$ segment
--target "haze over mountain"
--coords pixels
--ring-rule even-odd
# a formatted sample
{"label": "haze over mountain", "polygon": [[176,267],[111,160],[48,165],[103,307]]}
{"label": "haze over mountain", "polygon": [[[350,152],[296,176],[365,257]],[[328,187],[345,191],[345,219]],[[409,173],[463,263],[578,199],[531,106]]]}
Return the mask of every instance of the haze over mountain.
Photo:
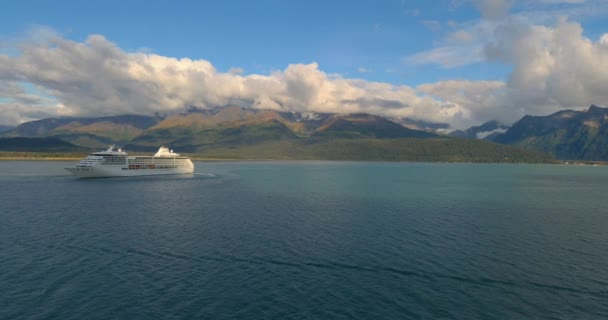
{"label": "haze over mountain", "polygon": [[11,130],[15,127],[11,126],[0,125],[0,133],[6,132]]}
{"label": "haze over mountain", "polygon": [[449,133],[450,136],[457,137],[472,139],[482,139],[492,141],[500,134],[506,132],[510,127],[495,120],[491,120],[482,124],[483,125],[475,126],[465,130],[456,130]]}
{"label": "haze over mountain", "polygon": [[425,121],[421,120],[417,120],[405,117],[390,117],[388,119],[403,126],[411,129],[427,131],[437,133],[445,133],[450,131],[450,125],[447,123],[441,123]]}

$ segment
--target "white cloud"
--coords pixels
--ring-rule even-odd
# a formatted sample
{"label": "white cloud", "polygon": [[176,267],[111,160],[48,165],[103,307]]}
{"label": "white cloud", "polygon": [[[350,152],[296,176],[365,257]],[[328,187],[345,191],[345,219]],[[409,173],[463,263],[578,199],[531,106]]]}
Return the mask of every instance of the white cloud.
{"label": "white cloud", "polygon": [[234,68],[230,68],[228,71],[229,74],[238,75],[240,75],[244,73],[244,70],[242,68],[232,67]]}
{"label": "white cloud", "polygon": [[[1,121],[5,123],[35,119],[35,110],[41,111],[40,116],[75,115],[89,116],[127,113],[150,114],[157,112],[181,111],[188,106],[209,107],[231,105],[248,105],[258,108],[297,111],[338,112],[364,112],[387,115],[418,117],[422,119],[445,122],[455,114],[460,114],[463,107],[428,97],[422,97],[411,87],[344,78],[338,75],[331,75],[321,71],[316,63],[290,65],[286,68],[267,75],[256,74],[242,75],[237,69],[224,73],[218,72],[210,62],[205,60],[179,59],[143,52],[126,52],[100,35],[92,35],[83,42],[77,42],[58,37],[52,37],[43,41],[24,42],[20,46],[20,53],[14,56],[0,55],[0,82],[10,98],[8,102],[0,99]],[[25,96],[15,86],[19,83],[26,83],[44,90],[53,98],[54,106],[47,104],[43,107],[23,104]]]}
{"label": "white cloud", "polygon": [[[566,108],[586,107],[593,103],[606,105],[608,96],[605,86],[608,81],[608,33],[594,41],[584,36],[581,24],[563,19],[551,26],[531,24],[522,19],[509,18],[499,21],[487,21],[462,29],[475,37],[471,42],[461,41],[404,59],[410,64],[439,63],[444,67],[455,67],[477,62],[498,62],[512,66],[512,71],[505,81],[482,81],[452,80],[425,84],[415,87],[351,79],[323,72],[316,63],[294,64],[268,74],[244,74],[236,69],[221,73],[207,60],[178,59],[145,52],[126,52],[100,35],[92,35],[82,43],[55,36],[21,43],[17,55],[0,55],[0,97],[0,123],[7,124],[51,116],[70,115],[99,115],[133,113],[146,114],[179,111],[190,105],[205,107],[239,105],[278,110],[328,112],[363,112],[391,116],[409,117],[421,120],[449,123],[455,128],[463,128],[493,119],[510,124],[526,114],[542,115]],[[25,90],[22,84],[27,84],[37,90]]]}
{"label": "white cloud", "polygon": [[553,28],[537,26],[505,25],[498,29],[496,33],[496,42],[486,47],[486,54],[488,58],[502,61],[513,65],[514,69],[508,81],[508,88],[517,93],[512,96],[512,101],[525,105],[532,105],[541,110],[547,110],[546,106],[562,108],[567,107],[587,106],[593,103],[601,103],[608,100],[608,94],[605,90],[603,84],[608,83],[608,48],[601,40],[594,42],[584,36],[582,28],[578,23],[571,22],[564,19]]}
{"label": "white cloud", "polygon": [[506,87],[505,83],[501,81],[479,81],[457,80],[449,80],[435,83],[419,85],[416,90],[434,98],[454,104],[463,108],[458,119],[452,119],[449,123],[455,124],[455,127],[461,127],[471,119],[476,119],[476,125],[484,121],[484,120],[495,119],[502,121],[509,122],[516,121],[518,117],[514,111],[508,103]]}
{"label": "white cloud", "polygon": [[504,133],[508,130],[506,129],[496,129],[491,131],[477,132],[476,135],[477,139],[483,139],[487,137],[492,134],[497,133]]}
{"label": "white cloud", "polygon": [[459,67],[484,61],[483,51],[483,47],[486,42],[493,38],[493,33],[495,29],[501,22],[494,20],[479,20],[472,22],[460,23],[452,22],[450,27],[454,30],[449,30],[442,39],[435,42],[436,46],[434,48],[413,54],[404,58],[403,61],[408,64],[418,65],[429,64],[435,64],[445,68],[450,68]]}
{"label": "white cloud", "polygon": [[49,104],[50,100],[35,94],[27,93],[22,86],[17,83],[13,82],[6,81],[4,82],[0,82],[0,97],[13,101],[16,103],[20,103],[25,104],[34,105]]}
{"label": "white cloud", "polygon": [[[567,108],[577,109],[587,107],[591,104],[601,104],[608,100],[608,92],[601,86],[608,82],[608,32],[594,41],[585,36],[581,25],[561,15],[563,7],[556,7],[547,12],[534,11],[514,14],[497,19],[482,19],[477,21],[451,24],[455,30],[446,34],[443,40],[437,42],[437,47],[405,58],[405,62],[411,64],[435,64],[445,68],[458,67],[476,63],[499,63],[513,67],[505,81],[493,82],[495,87],[482,85],[484,81],[446,81],[419,86],[418,90],[432,95],[437,98],[464,106],[470,113],[470,118],[495,119],[510,123],[527,114],[543,115]],[[606,11],[606,0],[591,0],[586,2],[568,2],[577,7],[568,9],[575,17],[592,16]],[[531,2],[522,4],[526,7],[539,6]]]}
{"label": "white cloud", "polygon": [[[482,16],[481,18],[469,21],[458,21],[448,20],[445,24],[452,29],[442,35],[443,36],[434,42],[434,48],[413,54],[403,59],[407,63],[416,65],[423,64],[435,64],[445,68],[452,68],[480,62],[484,60],[478,49],[484,45],[495,40],[495,30],[505,25],[538,26],[550,26],[555,25],[564,17],[574,21],[583,20],[589,18],[599,18],[608,14],[608,0],[589,0],[585,1],[573,0],[478,0],[468,0],[476,6]],[[516,12],[512,14],[507,13],[512,6]]]}
{"label": "white cloud", "polygon": [[16,102],[12,102],[4,103],[0,102],[0,124],[14,126],[24,122],[53,117],[65,116],[69,115],[61,105],[33,105]]}

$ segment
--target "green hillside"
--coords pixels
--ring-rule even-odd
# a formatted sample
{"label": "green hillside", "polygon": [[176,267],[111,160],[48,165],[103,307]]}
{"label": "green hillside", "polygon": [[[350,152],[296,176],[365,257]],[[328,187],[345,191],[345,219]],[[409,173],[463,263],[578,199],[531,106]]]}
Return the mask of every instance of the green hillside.
{"label": "green hillside", "polygon": [[466,162],[543,163],[554,162],[553,158],[545,153],[526,150],[520,148],[501,145],[490,142],[451,138],[433,138],[429,139],[407,138],[399,139],[336,139],[313,142],[304,139],[293,140],[268,141],[250,145],[245,144],[228,146],[217,145],[199,149],[192,152],[202,157],[224,159],[273,159],[296,160],[347,160],[370,161],[403,161]]}
{"label": "green hillside", "polygon": [[143,133],[149,128],[157,124],[159,119],[155,117],[136,115],[121,115],[115,116],[79,118],[69,117],[56,119],[52,118],[38,120],[24,123],[0,135],[4,137],[19,137],[36,138],[53,137],[86,148],[100,148],[115,143],[120,144],[124,144]]}
{"label": "green hillside", "polygon": [[34,138],[16,137],[14,138],[0,138],[0,151],[30,152],[80,152],[86,149],[56,138]]}
{"label": "green hillside", "polygon": [[313,134],[315,137],[330,138],[344,138],[348,139],[369,138],[385,139],[400,138],[407,138],[411,137],[422,138],[436,137],[437,135],[423,131],[410,129],[381,117],[367,114],[354,114],[345,116],[336,116],[327,123],[316,130]]}
{"label": "green hillside", "polygon": [[[368,114],[337,114],[287,113],[236,107],[226,107],[207,110],[193,109],[183,114],[175,114],[163,119],[150,117],[124,116],[94,118],[46,119],[23,124],[8,132],[8,136],[26,134],[53,138],[55,142],[65,140],[67,145],[88,150],[103,148],[109,144],[119,144],[130,152],[154,152],[163,144],[179,152],[210,158],[255,159],[367,160],[400,161],[460,161],[483,162],[549,162],[553,160],[547,154],[481,141],[443,137],[425,131],[410,129],[382,117]],[[35,151],[39,148],[27,143],[12,146],[16,150],[3,149],[9,151]]]}

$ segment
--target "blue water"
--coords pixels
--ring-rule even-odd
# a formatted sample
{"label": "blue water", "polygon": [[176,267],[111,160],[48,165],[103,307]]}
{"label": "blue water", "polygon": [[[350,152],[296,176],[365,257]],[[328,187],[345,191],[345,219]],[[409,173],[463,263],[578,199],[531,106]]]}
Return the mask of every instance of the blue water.
{"label": "blue water", "polygon": [[599,319],[608,317],[608,167],[574,166],[315,162],[197,162],[195,175],[133,178],[75,179],[61,169],[72,162],[24,162],[0,161],[0,319]]}

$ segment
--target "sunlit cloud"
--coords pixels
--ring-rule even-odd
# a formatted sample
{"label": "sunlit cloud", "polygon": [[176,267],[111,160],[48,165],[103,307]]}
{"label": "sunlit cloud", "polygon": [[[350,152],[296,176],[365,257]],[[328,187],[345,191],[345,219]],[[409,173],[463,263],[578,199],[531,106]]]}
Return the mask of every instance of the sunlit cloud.
{"label": "sunlit cloud", "polygon": [[[513,68],[505,80],[493,81],[455,79],[423,84],[415,87],[363,80],[327,73],[315,62],[293,63],[280,70],[245,74],[242,69],[233,68],[226,72],[218,71],[211,61],[202,59],[174,58],[147,51],[126,51],[102,35],[91,35],[81,42],[67,39],[51,29],[43,28],[12,47],[13,54],[0,54],[0,115],[0,123],[14,125],[21,122],[51,116],[92,116],[129,113],[145,114],[181,112],[190,105],[205,108],[233,105],[287,111],[344,113],[363,112],[386,116],[407,117],[426,121],[448,123],[454,128],[463,128],[493,119],[506,123],[512,123],[527,114],[540,115],[566,108],[582,108],[594,103],[601,104],[608,100],[608,93],[602,84],[608,83],[608,33],[593,39],[586,37],[580,24],[568,18],[557,18],[547,25],[519,14],[508,14],[500,18],[484,19],[472,23],[451,22],[445,36],[435,48],[403,58],[403,63],[414,65],[434,64],[453,69],[472,64],[500,63]],[[361,76],[369,72],[369,68],[361,67],[356,70]]]}

